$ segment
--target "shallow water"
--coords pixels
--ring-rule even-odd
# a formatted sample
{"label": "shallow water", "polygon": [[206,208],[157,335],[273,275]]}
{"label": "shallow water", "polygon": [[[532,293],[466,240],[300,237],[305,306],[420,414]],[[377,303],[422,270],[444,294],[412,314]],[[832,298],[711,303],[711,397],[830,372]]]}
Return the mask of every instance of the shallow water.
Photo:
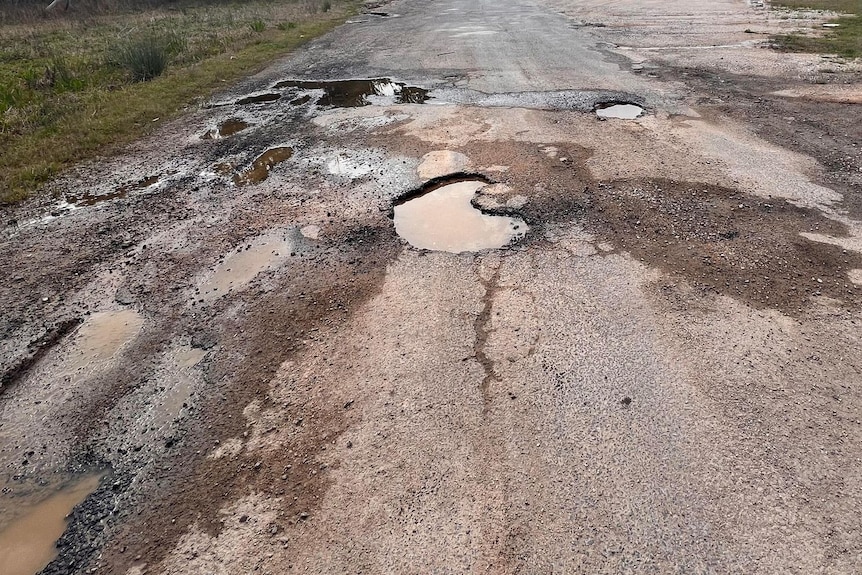
{"label": "shallow water", "polygon": [[0,531],[0,572],[4,575],[33,575],[45,567],[57,554],[56,543],[67,527],[66,517],[73,509],[98,487],[101,474],[92,474],[64,486],[47,497],[35,503],[29,503],[25,500],[17,503],[13,519],[4,525]]}
{"label": "shallow water", "polygon": [[229,137],[250,127],[250,124],[238,118],[230,118],[220,123],[218,127],[208,132],[202,137],[205,139],[220,139]]}
{"label": "shallow water", "polygon": [[274,85],[276,89],[292,88],[303,90],[323,90],[323,95],[317,98],[316,104],[320,106],[335,107],[357,107],[366,106],[374,103],[375,98],[379,98],[382,103],[411,104],[423,104],[429,97],[429,91],[425,89],[408,85],[385,78],[369,79],[318,81],[285,80]]}
{"label": "shallow water", "polygon": [[282,234],[269,234],[257,238],[248,244],[249,247],[233,252],[217,265],[212,273],[203,283],[200,287],[201,298],[205,301],[212,301],[234,290],[241,290],[251,282],[260,272],[277,266],[288,257],[293,247],[293,241],[284,238]]}
{"label": "shallow water", "polygon": [[286,147],[276,147],[268,150],[256,158],[248,169],[240,174],[235,175],[234,179],[235,185],[241,185],[259,183],[265,180],[269,177],[269,173],[272,167],[291,158],[293,154],[292,148]]}
{"label": "shallow water", "polygon": [[136,311],[129,309],[109,311],[95,313],[88,317],[84,324],[75,332],[73,347],[66,360],[62,365],[62,371],[74,381],[109,360],[128,342],[139,332],[143,324],[143,319]]}
{"label": "shallow water", "polygon": [[413,246],[418,248],[456,253],[500,248],[525,235],[529,228],[522,219],[505,216],[494,216],[483,213],[472,206],[471,201],[477,191],[488,184],[481,181],[470,180],[445,185],[394,207],[394,216],[396,232]]}

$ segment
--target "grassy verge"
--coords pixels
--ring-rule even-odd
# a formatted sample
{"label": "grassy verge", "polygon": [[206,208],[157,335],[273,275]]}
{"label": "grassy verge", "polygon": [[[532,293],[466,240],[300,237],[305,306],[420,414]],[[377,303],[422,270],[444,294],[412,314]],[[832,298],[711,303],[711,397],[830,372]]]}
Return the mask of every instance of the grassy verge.
{"label": "grassy verge", "polygon": [[355,10],[354,0],[253,0],[239,4],[171,5],[171,9],[159,8],[120,13],[34,19],[28,22],[0,24],[0,204],[10,204],[24,199],[64,168],[133,140],[228,84],[258,70],[277,57],[336,26]]}
{"label": "grassy verge", "polygon": [[830,21],[838,27],[830,28],[828,32],[809,35],[798,34],[780,35],[773,38],[774,45],[780,49],[791,51],[835,54],[847,58],[856,58],[862,56],[862,0],[777,0],[772,2],[772,6],[799,9],[825,10],[847,15]]}

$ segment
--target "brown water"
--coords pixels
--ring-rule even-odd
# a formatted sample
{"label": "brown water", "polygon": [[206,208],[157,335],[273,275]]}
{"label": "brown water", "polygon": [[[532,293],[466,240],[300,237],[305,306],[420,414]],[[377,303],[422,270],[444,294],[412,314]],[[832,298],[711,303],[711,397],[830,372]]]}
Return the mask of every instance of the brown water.
{"label": "brown water", "polygon": [[418,248],[456,253],[500,248],[524,236],[529,227],[519,218],[487,215],[472,207],[471,201],[477,191],[488,184],[481,181],[466,181],[445,185],[394,207],[395,231],[413,246]]}
{"label": "brown water", "polygon": [[240,99],[235,102],[236,105],[244,105],[266,103],[270,103],[280,99],[281,95],[277,93],[266,93],[245,97]]}
{"label": "brown water", "polygon": [[293,88],[304,90],[323,90],[324,94],[317,99],[316,104],[320,106],[345,107],[357,107],[366,106],[372,103],[369,98],[375,96],[389,100],[396,104],[404,104],[408,103],[421,104],[429,99],[429,91],[425,89],[408,85],[385,78],[367,79],[322,81],[311,81],[289,80],[280,82],[275,85],[275,89]]}
{"label": "brown water", "polygon": [[67,195],[68,202],[77,206],[91,206],[106,201],[126,197],[130,191],[139,190],[144,189],[159,182],[161,174],[157,175],[149,176],[135,182],[121,186],[112,192],[98,195],[90,194],[86,192],[80,195]]}
{"label": "brown water", "polygon": [[216,139],[227,138],[248,128],[250,124],[238,118],[229,118],[221,123],[216,129],[211,130],[201,137],[207,139]]}
{"label": "brown water", "polygon": [[128,342],[139,332],[143,324],[143,319],[136,311],[130,309],[93,313],[74,334],[74,343],[68,357],[62,367],[63,371],[74,379],[109,360]]}
{"label": "brown water", "polygon": [[4,523],[0,532],[0,575],[33,575],[46,566],[57,554],[55,544],[67,527],[66,517],[70,512],[98,487],[101,475],[92,474],[67,485],[36,503],[21,502],[15,509],[12,520]]}
{"label": "brown water", "polygon": [[268,178],[271,168],[277,164],[291,158],[293,154],[292,148],[286,147],[276,147],[268,150],[256,158],[248,169],[240,174],[234,175],[234,181],[236,185],[243,185],[262,182]]}
{"label": "brown water", "polygon": [[290,253],[293,248],[293,242],[284,238],[282,234],[274,233],[258,237],[250,243],[250,247],[232,253],[216,266],[212,273],[200,286],[201,298],[207,301],[212,301],[232,291],[244,289],[260,272],[270,268],[277,267]]}

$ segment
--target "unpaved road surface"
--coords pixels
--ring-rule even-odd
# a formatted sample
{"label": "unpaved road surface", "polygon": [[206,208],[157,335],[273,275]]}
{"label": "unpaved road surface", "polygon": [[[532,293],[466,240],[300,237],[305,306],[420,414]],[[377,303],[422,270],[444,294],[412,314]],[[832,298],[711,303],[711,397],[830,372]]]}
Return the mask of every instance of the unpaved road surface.
{"label": "unpaved road surface", "polygon": [[[48,573],[175,574],[296,573],[859,573],[862,568],[862,133],[859,66],[819,56],[779,54],[763,46],[767,34],[811,23],[738,1],[403,0],[374,9],[109,159],[83,166],[52,184],[54,197],[6,211],[0,254],[0,374],[0,458],[5,526],[68,478],[103,471],[100,486],[75,511]],[[455,253],[414,248],[395,233],[393,205],[455,175],[482,180],[472,205],[517,223],[516,241],[499,249]],[[598,120],[593,108],[624,101],[646,110],[635,120]],[[317,85],[317,81],[377,78],[377,94],[365,95],[369,82]]]}

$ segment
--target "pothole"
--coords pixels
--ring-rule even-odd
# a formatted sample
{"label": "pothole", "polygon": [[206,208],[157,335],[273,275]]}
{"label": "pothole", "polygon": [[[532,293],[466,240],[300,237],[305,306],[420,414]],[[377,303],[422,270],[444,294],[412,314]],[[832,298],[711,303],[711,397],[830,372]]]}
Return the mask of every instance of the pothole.
{"label": "pothole", "polygon": [[67,195],[67,201],[71,204],[77,207],[93,206],[99,203],[125,197],[132,191],[144,189],[159,183],[162,173],[157,175],[146,177],[138,181],[121,186],[111,192],[100,194],[96,194],[84,193],[80,195]]}
{"label": "pothole", "polygon": [[472,202],[476,192],[489,184],[489,180],[473,176],[456,179],[450,178],[431,182],[415,193],[396,203],[394,207],[395,231],[411,245],[417,248],[454,253],[471,252],[501,248],[523,237],[529,229],[526,223],[518,217],[489,215],[475,208]]}
{"label": "pothole", "polygon": [[239,291],[245,288],[257,275],[265,270],[277,267],[289,256],[293,247],[293,241],[287,238],[281,233],[272,233],[258,237],[229,255],[215,267],[213,271],[199,287],[199,298],[206,302],[212,301],[232,291]]}
{"label": "pothole", "polygon": [[245,97],[235,101],[234,104],[239,105],[261,104],[270,103],[278,100],[281,98],[281,94],[277,93],[264,93]]}
{"label": "pothole", "polygon": [[239,174],[234,175],[234,183],[239,186],[248,184],[259,183],[267,179],[272,167],[291,158],[293,154],[293,149],[289,147],[275,147],[266,151],[255,159],[247,170]]}
{"label": "pothole", "polygon": [[644,109],[638,105],[627,103],[613,103],[611,104],[603,104],[598,106],[595,111],[596,115],[602,119],[624,119],[629,120],[636,119],[644,113]]}
{"label": "pothole", "polygon": [[204,139],[220,139],[229,137],[250,127],[250,124],[238,118],[229,118],[218,125],[218,127],[209,131],[201,137]]}
{"label": "pothole", "polygon": [[0,572],[4,575],[32,575],[43,569],[57,554],[56,542],[67,528],[66,518],[75,506],[79,504],[98,487],[102,474],[91,474],[65,486],[45,498],[35,499],[38,493],[27,497],[36,501],[19,500],[15,502],[15,512],[13,518],[0,529]]}
{"label": "pothole", "polygon": [[323,95],[317,96],[316,105],[327,107],[359,107],[375,104],[385,105],[392,104],[423,104],[429,99],[429,90],[384,78],[378,79],[366,79],[323,81],[286,80],[276,83],[274,89],[295,89],[307,91],[323,91]]}

